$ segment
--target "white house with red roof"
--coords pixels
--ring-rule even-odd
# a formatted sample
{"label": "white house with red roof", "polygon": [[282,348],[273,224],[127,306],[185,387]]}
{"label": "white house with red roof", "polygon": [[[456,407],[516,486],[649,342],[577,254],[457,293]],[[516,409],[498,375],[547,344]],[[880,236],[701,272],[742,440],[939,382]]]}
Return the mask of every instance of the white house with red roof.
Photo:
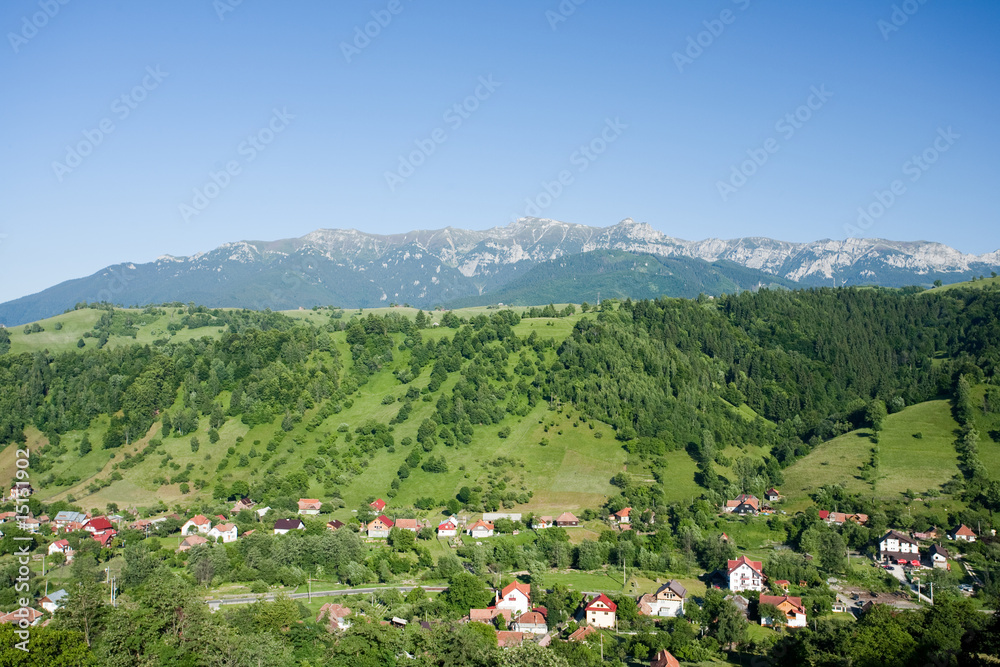
{"label": "white house with red roof", "polygon": [[510,609],[514,616],[519,616],[531,609],[530,596],[530,586],[515,581],[509,584],[500,591],[496,593],[496,597],[494,606],[499,609]]}
{"label": "white house with red roof", "polygon": [[183,524],[181,528],[181,535],[189,535],[195,533],[207,534],[210,530],[212,526],[210,519],[200,514],[193,517]]}
{"label": "white house with red roof", "polygon": [[93,534],[97,534],[114,529],[113,525],[105,516],[100,516],[88,520],[83,526],[84,530]]}
{"label": "white house with red roof", "polygon": [[298,514],[307,515],[318,515],[321,509],[322,503],[319,499],[310,499],[304,498],[298,500]]}
{"label": "white house with red roof", "polygon": [[223,543],[235,542],[237,540],[238,530],[234,524],[230,523],[221,523],[214,526],[208,531],[207,536],[211,539],[216,539],[221,538]]}
{"label": "white house with red roof", "polygon": [[370,507],[375,511],[381,513],[385,509],[386,505],[385,501],[380,498],[370,503]]}
{"label": "white house with red roof", "polygon": [[955,540],[970,542],[975,542],[977,538],[976,533],[972,531],[969,527],[964,524],[962,524],[951,533],[950,537]]}
{"label": "white house with red roof", "polygon": [[467,528],[467,533],[474,538],[479,538],[490,537],[494,535],[494,524],[481,520],[479,520]]}
{"label": "white house with red roof", "polygon": [[618,524],[630,524],[630,515],[632,511],[632,507],[626,507],[616,512],[611,515],[614,521]]}
{"label": "white house with red roof", "polygon": [[48,551],[48,555],[53,555],[57,553],[61,553],[65,555],[66,561],[67,563],[73,560],[75,552],[66,539],[62,539],[56,541],[49,545]]}
{"label": "white house with red roof", "polygon": [[437,532],[438,537],[453,537],[457,536],[458,526],[458,521],[453,515],[438,525]]}
{"label": "white house with red roof", "polygon": [[532,610],[525,613],[514,619],[510,626],[513,631],[517,632],[544,635],[548,633],[547,622],[544,615],[539,611]]}
{"label": "white house with red roof", "polygon": [[587,623],[592,626],[603,628],[611,628],[615,627],[617,605],[602,593],[590,601],[585,608],[585,614]]}
{"label": "white house with red roof", "polygon": [[737,559],[727,561],[727,577],[729,589],[735,592],[749,590],[760,591],[764,589],[765,578],[762,571],[762,563],[748,559],[745,555]]}

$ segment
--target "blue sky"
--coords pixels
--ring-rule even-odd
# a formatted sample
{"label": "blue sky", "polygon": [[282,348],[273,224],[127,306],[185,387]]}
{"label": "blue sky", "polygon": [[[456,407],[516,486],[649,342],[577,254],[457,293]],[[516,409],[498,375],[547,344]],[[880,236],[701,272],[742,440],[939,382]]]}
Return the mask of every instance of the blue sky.
{"label": "blue sky", "polygon": [[[1000,249],[998,230],[1000,130],[1000,3],[933,0],[767,3],[757,0],[695,2],[419,2],[415,0],[280,3],[251,0],[92,3],[75,0],[8,1],[0,4],[0,81],[5,98],[0,108],[0,302],[124,261],[147,262],[162,254],[189,255],[234,240],[287,238],[323,227],[386,233],[451,226],[482,230],[527,214],[604,227],[630,216],[680,238],[767,236],[795,242],[852,236],[941,241],[969,253]],[[859,228],[859,208],[876,213]]]}

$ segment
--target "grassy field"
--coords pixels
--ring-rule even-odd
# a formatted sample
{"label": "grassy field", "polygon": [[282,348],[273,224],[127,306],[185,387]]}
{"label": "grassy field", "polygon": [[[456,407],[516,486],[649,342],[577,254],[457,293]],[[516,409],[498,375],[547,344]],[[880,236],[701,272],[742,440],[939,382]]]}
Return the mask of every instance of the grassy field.
{"label": "grassy field", "polygon": [[[949,401],[935,400],[908,407],[887,417],[880,437],[881,477],[876,486],[876,496],[886,498],[897,497],[909,488],[917,492],[937,489],[957,473],[957,454],[953,445],[958,425],[953,418]],[[870,439],[870,430],[864,429],[844,434],[820,445],[812,452],[786,469],[782,492],[786,499],[783,506],[788,512],[804,509],[809,503],[809,494],[823,485],[842,484],[851,492],[872,492],[872,486],[862,478],[862,467],[869,459],[873,444]],[[913,437],[919,433],[921,438]]]}
{"label": "grassy field", "polygon": [[1000,289],[1000,276],[994,277],[990,276],[986,276],[981,280],[977,279],[975,282],[971,281],[967,281],[946,285],[928,290],[923,294],[928,294],[944,292],[956,289],[972,288],[985,289]]}

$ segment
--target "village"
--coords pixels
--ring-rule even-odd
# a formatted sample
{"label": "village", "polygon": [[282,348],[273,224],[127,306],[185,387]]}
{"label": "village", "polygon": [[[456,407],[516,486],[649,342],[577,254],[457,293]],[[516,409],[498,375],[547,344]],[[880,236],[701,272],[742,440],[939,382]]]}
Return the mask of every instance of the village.
{"label": "village", "polygon": [[[300,498],[293,516],[243,497],[236,500],[227,513],[182,515],[177,513],[139,519],[127,512],[104,515],[65,509],[51,515],[19,516],[9,511],[0,513],[0,536],[12,526],[39,539],[34,558],[42,560],[42,576],[72,563],[79,549],[99,550],[107,561],[128,542],[122,536],[176,538],[176,563],[182,563],[193,550],[233,544],[259,531],[289,539],[321,524],[323,532],[352,531],[372,550],[399,543],[404,533],[412,534],[408,541],[434,540],[451,551],[486,543],[498,537],[558,530],[583,530],[585,522],[568,510],[554,516],[515,512],[443,513],[441,520],[400,517],[379,497],[368,503],[368,516],[345,521],[325,516],[323,499]],[[878,592],[831,579],[824,582],[794,581],[769,575],[763,561],[742,554],[725,560],[725,565],[698,577],[705,591],[718,591],[752,624],[788,632],[809,625],[813,612],[802,595],[819,586],[832,596],[828,612],[862,617],[879,604],[898,609],[916,609],[933,603],[933,584],[920,590],[921,571],[962,567],[957,545],[974,543],[978,536],[968,525],[958,525],[946,533],[934,529],[913,534],[890,528],[879,538],[869,560],[872,567],[884,569],[900,582],[897,590]],[[578,590],[575,606],[565,618],[553,619],[538,599],[546,593],[522,575],[520,579],[511,571],[509,583],[491,588],[492,604],[469,608],[458,622],[487,624],[496,628],[498,646],[507,647],[532,642],[546,646],[556,637],[582,642],[599,630],[620,632],[622,618],[679,619],[695,616],[705,595],[693,595],[678,578],[664,580],[648,590],[616,595],[600,590]],[[744,493],[718,507],[720,521],[746,521],[779,514],[781,493],[772,487],[761,498]],[[69,591],[63,588],[51,592],[47,592],[31,606],[0,616],[0,623],[46,624],[65,602]],[[333,633],[350,628],[354,616],[349,598],[342,602],[324,603],[316,619]],[[607,531],[619,535],[636,530],[634,508],[626,507],[607,513],[602,521]],[[837,528],[849,524],[866,526],[869,516],[822,509],[816,512],[821,524]],[[24,501],[34,492],[29,483],[14,482],[7,499]],[[651,658],[653,667],[679,664],[674,656],[664,649]],[[647,510],[641,520],[643,530],[653,531],[657,517]],[[417,619],[391,617],[378,620],[402,627]],[[730,535],[723,531],[713,538],[725,548],[732,548]],[[254,527],[241,533],[237,524],[245,522],[251,517]],[[213,603],[213,610],[229,602],[223,598]],[[963,584],[962,590],[968,596],[975,588]],[[427,628],[435,619],[418,619]],[[108,581],[113,599],[115,583]]]}

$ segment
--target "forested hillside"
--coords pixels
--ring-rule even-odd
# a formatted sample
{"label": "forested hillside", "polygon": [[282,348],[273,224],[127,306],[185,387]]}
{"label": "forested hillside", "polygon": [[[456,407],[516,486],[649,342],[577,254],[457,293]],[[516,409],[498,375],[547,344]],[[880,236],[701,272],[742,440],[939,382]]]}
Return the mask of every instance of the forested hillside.
{"label": "forested hillside", "polygon": [[[815,617],[830,615],[829,575],[871,590],[892,591],[897,580],[844,559],[845,549],[866,557],[888,527],[920,531],[961,523],[976,527],[985,539],[962,550],[978,581],[976,604],[994,609],[1000,590],[997,544],[987,534],[1000,507],[999,291],[969,288],[935,292],[853,288],[746,292],[725,297],[434,312],[394,309],[346,312],[338,308],[272,313],[169,304],[137,311],[87,306],[0,336],[0,479],[14,480],[14,446],[30,449],[31,512],[36,517],[70,509],[152,516],[168,513],[218,515],[244,497],[273,510],[264,520],[245,509],[232,517],[242,536],[236,544],[200,545],[186,553],[166,546],[183,521],[169,517],[153,536],[127,530],[107,547],[75,535],[80,562],[53,575],[81,592],[72,604],[82,604],[102,565],[120,573],[127,605],[91,618],[84,609],[56,617],[51,642],[71,642],[94,624],[93,654],[104,660],[130,644],[116,628],[145,627],[142,613],[165,588],[181,585],[177,608],[149,612],[158,619],[124,665],[169,648],[199,665],[203,652],[187,637],[212,632],[210,645],[283,664],[348,664],[359,653],[382,665],[404,653],[427,651],[427,664],[599,664],[596,648],[560,641],[546,655],[555,662],[502,663],[493,636],[469,626],[442,626],[423,639],[363,622],[338,641],[309,621],[296,631],[295,620],[317,611],[285,599],[207,618],[197,592],[301,591],[312,577],[328,586],[443,584],[451,588],[434,598],[385,593],[358,608],[373,619],[394,615],[451,622],[491,599],[483,581],[526,580],[567,632],[576,603],[570,589],[614,592],[625,628],[652,634],[610,636],[616,661],[643,658],[659,647],[693,662],[758,656],[826,655],[824,666],[849,652],[858,664],[912,664],[920,650],[988,652],[996,632],[959,592],[965,571],[939,575],[940,607],[959,619],[956,632],[981,632],[967,642],[943,648],[934,613],[903,619],[864,615],[855,630],[829,619],[812,634],[751,634],[731,615],[735,608],[711,590],[711,574],[741,552],[762,559],[770,578],[791,580]],[[658,627],[635,615],[631,593],[678,576],[699,596],[685,618]],[[430,530],[444,515],[520,511],[525,520],[497,519],[494,542],[463,541],[452,550]],[[355,531],[377,516],[368,505],[377,497],[389,500],[391,515],[430,523],[415,538],[394,529],[387,546],[362,541]],[[765,518],[717,514],[728,498],[784,486],[787,474],[797,490]],[[888,465],[905,467],[922,455],[940,463],[941,473],[914,489],[886,483]],[[323,522],[307,517],[302,536],[270,536],[276,518],[295,517],[299,498],[321,498]],[[576,511],[581,528],[524,531],[534,517]],[[891,630],[907,637],[899,662],[880,663],[879,633]],[[867,523],[830,528],[816,510],[865,513]],[[18,528],[4,526],[3,554],[13,553]],[[633,530],[616,528],[613,516],[629,507]],[[327,518],[349,525],[349,531],[327,532]],[[0,594],[0,608],[11,609],[15,601]],[[32,591],[41,595],[42,578],[33,576]]]}

